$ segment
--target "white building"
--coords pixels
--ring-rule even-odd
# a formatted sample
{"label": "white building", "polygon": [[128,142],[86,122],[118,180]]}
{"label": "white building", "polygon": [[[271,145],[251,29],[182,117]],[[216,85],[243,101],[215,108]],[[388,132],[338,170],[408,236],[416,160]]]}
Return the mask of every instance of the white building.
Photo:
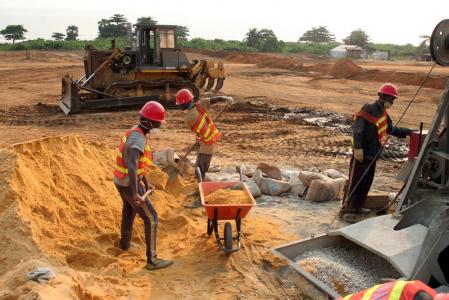
{"label": "white building", "polygon": [[359,58],[367,58],[367,51],[360,47],[356,45],[339,45],[331,50],[329,55],[333,58],[337,59],[346,57]]}

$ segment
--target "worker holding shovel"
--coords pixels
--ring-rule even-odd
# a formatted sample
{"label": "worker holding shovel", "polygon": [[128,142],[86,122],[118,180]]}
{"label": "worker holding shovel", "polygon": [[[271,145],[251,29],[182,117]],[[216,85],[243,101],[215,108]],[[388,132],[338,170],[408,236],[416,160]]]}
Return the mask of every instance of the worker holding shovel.
{"label": "worker holding shovel", "polygon": [[116,160],[116,164],[114,172],[114,182],[118,190],[123,201],[120,247],[124,250],[129,250],[131,240],[133,223],[137,213],[144,221],[147,263],[146,268],[152,270],[169,267],[174,261],[157,258],[156,251],[156,240],[158,221],[158,215],[147,196],[154,191],[154,187],[148,181],[146,177],[147,169],[152,163],[152,154],[150,148],[146,142],[146,134],[155,134],[158,130],[165,118],[165,111],[162,105],[154,101],[150,101],[145,104],[140,111],[140,124],[127,131],[121,140]]}
{"label": "worker holding shovel", "polygon": [[220,138],[221,134],[215,125],[208,112],[210,105],[220,102],[227,101],[230,103],[233,101],[233,97],[222,96],[218,96],[203,100],[193,103],[193,94],[187,89],[181,89],[176,96],[176,104],[185,112],[184,119],[185,124],[189,127],[196,136],[197,142],[199,145],[197,153],[195,170],[198,166],[200,172],[197,174],[198,180],[204,180],[205,175],[209,168],[212,158],[215,146]]}

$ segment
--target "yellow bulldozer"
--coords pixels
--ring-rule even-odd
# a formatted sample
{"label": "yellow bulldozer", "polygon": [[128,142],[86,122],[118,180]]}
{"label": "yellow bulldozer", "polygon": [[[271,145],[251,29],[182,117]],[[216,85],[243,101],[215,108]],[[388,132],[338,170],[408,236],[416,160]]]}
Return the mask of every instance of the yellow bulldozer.
{"label": "yellow bulldozer", "polygon": [[156,25],[152,26],[136,25],[137,39],[136,47],[127,46],[124,50],[116,48],[113,41],[111,50],[98,50],[89,44],[85,48],[84,64],[85,74],[79,79],[75,81],[69,73],[62,78],[62,93],[59,106],[66,115],[76,113],[83,110],[139,105],[151,100],[160,102],[166,107],[175,107],[175,96],[178,90],[185,88],[191,91],[196,102],[200,94],[200,89],[219,91],[223,86],[225,71],[222,62],[215,62],[203,60],[194,60],[190,62],[184,52],[178,48],[176,30],[177,26],[171,25]]}

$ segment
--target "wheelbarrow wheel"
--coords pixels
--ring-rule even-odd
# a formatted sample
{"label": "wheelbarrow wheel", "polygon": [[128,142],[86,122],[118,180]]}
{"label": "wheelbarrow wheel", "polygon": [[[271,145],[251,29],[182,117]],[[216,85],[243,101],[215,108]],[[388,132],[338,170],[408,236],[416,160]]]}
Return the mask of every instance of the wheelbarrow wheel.
{"label": "wheelbarrow wheel", "polygon": [[208,218],[207,225],[207,234],[210,236],[212,234],[213,230],[213,225],[211,220],[209,219]]}
{"label": "wheelbarrow wheel", "polygon": [[232,234],[232,226],[230,222],[226,222],[224,228],[224,235],[225,249],[230,250],[232,249],[232,239],[233,241]]}

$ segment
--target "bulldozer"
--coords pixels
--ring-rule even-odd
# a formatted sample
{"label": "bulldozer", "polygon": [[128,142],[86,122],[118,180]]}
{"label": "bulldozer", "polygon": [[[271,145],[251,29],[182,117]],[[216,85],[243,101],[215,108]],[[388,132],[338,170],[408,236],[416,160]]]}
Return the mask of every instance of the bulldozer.
{"label": "bulldozer", "polygon": [[59,106],[66,115],[77,113],[82,110],[120,107],[135,105],[139,105],[151,100],[156,101],[169,108],[175,106],[175,95],[179,89],[188,89],[193,93],[195,102],[199,97],[201,89],[219,91],[223,86],[225,75],[223,63],[203,60],[194,60],[190,62],[185,53],[178,46],[176,25],[142,25],[136,24],[136,30],[137,38],[135,47],[132,47],[130,29],[128,35],[128,46],[122,50],[115,47],[115,40],[111,44],[111,50],[97,50],[91,45],[85,46],[84,67],[85,73],[79,80],[74,80],[69,73],[62,78],[62,91]]}
{"label": "bulldozer", "polygon": [[[351,225],[277,247],[272,252],[287,260],[289,265],[327,295],[330,300],[344,296],[340,283],[345,274],[334,274],[329,270],[332,282],[315,271],[301,266],[298,258],[307,257],[309,251],[322,251],[319,249],[334,249],[334,257],[347,253],[352,253],[351,261],[355,269],[367,264],[367,257],[376,261],[376,269],[387,270],[392,268],[395,272],[395,279],[419,280],[440,291],[447,291],[449,286],[449,113],[449,79],[418,155],[407,178],[404,191],[399,199],[394,213],[373,217]],[[430,39],[430,52],[435,63],[441,66],[449,66],[449,19],[441,21],[435,28]],[[357,258],[355,253],[367,253],[371,256],[361,255],[360,264],[356,264]],[[382,278],[372,275],[376,283],[380,283]],[[360,289],[368,288],[371,286],[364,286]]]}

